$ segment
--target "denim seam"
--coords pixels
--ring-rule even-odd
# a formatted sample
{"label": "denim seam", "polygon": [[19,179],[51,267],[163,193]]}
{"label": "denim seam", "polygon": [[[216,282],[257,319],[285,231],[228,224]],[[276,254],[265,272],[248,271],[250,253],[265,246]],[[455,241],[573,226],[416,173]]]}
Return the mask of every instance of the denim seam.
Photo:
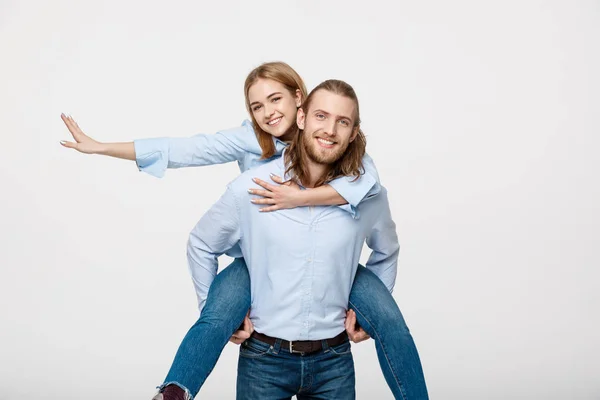
{"label": "denim seam", "polygon": [[[311,361],[307,360],[308,359],[303,356],[301,356],[301,379],[300,386],[298,392],[298,393],[302,393],[303,392],[308,391],[312,388],[313,382],[314,381],[312,377],[312,366]],[[306,380],[309,380],[309,385],[305,387],[305,367],[307,367],[307,362],[311,369]]]}
{"label": "denim seam", "polygon": [[265,356],[269,355],[273,349],[273,346],[270,346],[265,350],[253,348],[252,350],[256,351],[258,353],[254,353],[248,350],[244,351],[244,348],[248,348],[251,346],[247,343],[245,342],[240,346],[240,350],[239,355],[246,358],[253,359],[263,358]]}
{"label": "denim seam", "polygon": [[[345,355],[350,354],[352,353],[351,348],[347,351],[339,353],[334,348],[330,347],[329,346],[328,351],[331,351],[331,353],[336,355],[341,356]],[[343,343],[339,345],[342,346],[340,345],[345,344],[347,343]],[[349,346],[351,345],[348,342]]]}
{"label": "denim seam", "polygon": [[369,324],[373,329],[373,331],[377,337],[382,349],[386,359],[386,361],[391,370],[398,387],[399,388],[404,400],[408,400],[402,385],[397,376],[397,374],[392,365],[390,361],[386,350],[381,340],[377,331],[374,327],[370,320],[349,300],[349,303],[355,311],[359,313]]}

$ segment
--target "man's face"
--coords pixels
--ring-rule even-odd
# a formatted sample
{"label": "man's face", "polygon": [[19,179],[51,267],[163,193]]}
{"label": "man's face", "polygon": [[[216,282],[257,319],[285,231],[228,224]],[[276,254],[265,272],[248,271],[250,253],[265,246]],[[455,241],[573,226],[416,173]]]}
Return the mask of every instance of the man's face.
{"label": "man's face", "polygon": [[347,97],[335,94],[326,90],[319,90],[313,94],[312,101],[308,110],[298,109],[297,121],[299,128],[303,130],[303,144],[310,159],[314,162],[321,164],[332,164],[342,157],[348,146],[355,138],[359,128],[354,128],[356,109],[354,101]]}

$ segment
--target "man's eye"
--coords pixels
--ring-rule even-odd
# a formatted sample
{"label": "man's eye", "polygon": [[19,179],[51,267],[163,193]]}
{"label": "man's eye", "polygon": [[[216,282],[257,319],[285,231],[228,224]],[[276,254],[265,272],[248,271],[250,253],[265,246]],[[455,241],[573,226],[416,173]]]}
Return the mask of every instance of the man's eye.
{"label": "man's eye", "polygon": [[316,118],[319,119],[323,119],[325,118],[324,114],[316,114]]}
{"label": "man's eye", "polygon": [[346,120],[340,120],[339,122],[344,126],[349,126],[349,122]]}

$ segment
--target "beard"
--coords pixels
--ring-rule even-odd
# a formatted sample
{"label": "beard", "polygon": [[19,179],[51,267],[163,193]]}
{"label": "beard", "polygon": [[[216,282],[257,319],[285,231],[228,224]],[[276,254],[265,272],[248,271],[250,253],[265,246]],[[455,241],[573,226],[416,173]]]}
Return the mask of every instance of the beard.
{"label": "beard", "polygon": [[331,165],[343,157],[344,154],[349,145],[349,142],[341,143],[337,142],[334,149],[326,149],[319,146],[315,137],[314,132],[310,134],[305,131],[298,133],[303,135],[302,140],[302,144],[310,160],[318,164],[325,165]]}

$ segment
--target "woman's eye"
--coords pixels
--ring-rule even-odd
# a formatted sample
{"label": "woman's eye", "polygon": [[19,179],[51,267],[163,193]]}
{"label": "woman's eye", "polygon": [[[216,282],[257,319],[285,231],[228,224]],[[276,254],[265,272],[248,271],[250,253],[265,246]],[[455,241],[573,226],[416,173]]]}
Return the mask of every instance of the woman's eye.
{"label": "woman's eye", "polygon": [[276,97],[272,99],[273,102],[277,102],[277,101],[281,100],[281,97]]}
{"label": "woman's eye", "polygon": [[255,107],[254,105],[253,111],[255,111],[255,112],[259,110],[261,107],[261,105],[256,105]]}

